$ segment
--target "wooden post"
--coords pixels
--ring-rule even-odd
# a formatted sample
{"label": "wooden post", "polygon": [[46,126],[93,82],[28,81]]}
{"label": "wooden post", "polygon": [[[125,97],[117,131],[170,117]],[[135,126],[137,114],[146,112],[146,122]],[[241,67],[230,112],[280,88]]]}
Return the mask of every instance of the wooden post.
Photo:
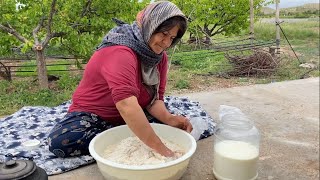
{"label": "wooden post", "polygon": [[250,0],[250,33],[251,45],[253,44],[254,36],[254,10],[253,5],[254,5],[253,1],[255,0]]}
{"label": "wooden post", "polygon": [[280,10],[279,6],[280,0],[276,0],[276,16],[275,20],[276,24],[276,51],[277,49],[276,53],[279,54],[280,54],[280,31],[279,22],[280,24],[279,18],[279,14]]}

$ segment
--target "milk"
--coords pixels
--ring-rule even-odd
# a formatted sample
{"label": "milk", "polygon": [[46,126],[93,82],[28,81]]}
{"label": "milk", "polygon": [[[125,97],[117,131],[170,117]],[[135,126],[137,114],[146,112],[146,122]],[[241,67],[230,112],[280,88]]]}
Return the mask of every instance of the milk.
{"label": "milk", "polygon": [[257,162],[259,154],[258,148],[251,144],[245,142],[239,141],[228,140],[224,140],[215,144],[214,149],[214,159],[213,172],[215,176],[218,180],[252,180],[256,178],[258,174],[257,173]]}

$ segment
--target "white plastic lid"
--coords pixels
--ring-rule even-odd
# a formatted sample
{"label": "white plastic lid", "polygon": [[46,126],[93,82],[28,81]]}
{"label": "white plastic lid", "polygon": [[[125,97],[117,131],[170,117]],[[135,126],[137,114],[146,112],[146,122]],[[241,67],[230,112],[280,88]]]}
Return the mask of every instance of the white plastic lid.
{"label": "white plastic lid", "polygon": [[40,141],[36,139],[32,139],[34,140],[29,140],[22,143],[22,144],[24,147],[25,148],[28,150],[31,150],[39,147],[40,145]]}

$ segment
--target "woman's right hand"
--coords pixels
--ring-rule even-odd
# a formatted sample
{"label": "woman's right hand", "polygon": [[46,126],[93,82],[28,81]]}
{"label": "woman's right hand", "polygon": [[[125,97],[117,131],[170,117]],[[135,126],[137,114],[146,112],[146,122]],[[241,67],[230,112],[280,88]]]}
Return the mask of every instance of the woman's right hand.
{"label": "woman's right hand", "polygon": [[172,151],[162,143],[160,143],[158,147],[157,145],[154,149],[155,151],[163,156],[168,157],[172,157],[174,156],[174,152]]}
{"label": "woman's right hand", "polygon": [[166,157],[173,157],[174,156],[174,152],[170,150],[170,149],[166,147],[166,151],[165,149],[164,153],[160,154]]}
{"label": "woman's right hand", "polygon": [[169,157],[171,157],[175,154],[168,148],[167,148],[156,134],[152,128],[145,115],[136,98],[136,97],[132,96],[128,98],[127,98],[116,103],[116,106],[120,114],[121,115],[128,126],[139,139],[149,147],[156,151],[158,153],[164,156]]}

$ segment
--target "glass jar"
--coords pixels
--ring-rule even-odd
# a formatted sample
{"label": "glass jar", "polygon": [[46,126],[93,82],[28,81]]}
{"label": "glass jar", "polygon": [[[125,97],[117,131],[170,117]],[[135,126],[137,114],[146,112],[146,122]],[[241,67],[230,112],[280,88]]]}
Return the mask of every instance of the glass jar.
{"label": "glass jar", "polygon": [[220,124],[219,122],[214,133],[214,149],[213,172],[215,176],[218,180],[251,180],[256,179],[258,175],[257,168],[257,163],[259,156],[259,151],[260,135],[258,129],[254,125],[254,123],[247,118],[242,114],[227,114],[222,117]]}

